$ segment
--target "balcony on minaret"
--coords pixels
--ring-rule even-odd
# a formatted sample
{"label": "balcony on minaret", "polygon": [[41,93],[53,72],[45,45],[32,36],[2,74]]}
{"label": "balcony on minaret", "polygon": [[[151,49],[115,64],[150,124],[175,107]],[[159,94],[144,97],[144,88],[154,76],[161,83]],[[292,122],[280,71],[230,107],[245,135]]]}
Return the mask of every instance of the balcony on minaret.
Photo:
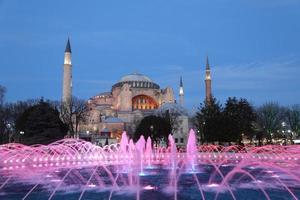
{"label": "balcony on minaret", "polygon": [[205,80],[211,80],[211,75],[210,70],[206,70]]}
{"label": "balcony on minaret", "polygon": [[183,87],[180,87],[179,92],[180,97],[181,96],[184,95]]}
{"label": "balcony on minaret", "polygon": [[65,52],[64,60],[64,64],[71,65],[71,53],[67,52]]}

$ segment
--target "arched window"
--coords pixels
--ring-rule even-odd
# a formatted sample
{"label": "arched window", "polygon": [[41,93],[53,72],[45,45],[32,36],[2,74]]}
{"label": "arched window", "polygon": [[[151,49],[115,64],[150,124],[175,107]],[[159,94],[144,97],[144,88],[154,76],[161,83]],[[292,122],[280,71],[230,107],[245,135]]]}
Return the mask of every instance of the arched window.
{"label": "arched window", "polygon": [[134,110],[139,109],[143,110],[156,109],[158,108],[158,104],[157,103],[152,97],[145,95],[139,95],[132,98],[132,109]]}

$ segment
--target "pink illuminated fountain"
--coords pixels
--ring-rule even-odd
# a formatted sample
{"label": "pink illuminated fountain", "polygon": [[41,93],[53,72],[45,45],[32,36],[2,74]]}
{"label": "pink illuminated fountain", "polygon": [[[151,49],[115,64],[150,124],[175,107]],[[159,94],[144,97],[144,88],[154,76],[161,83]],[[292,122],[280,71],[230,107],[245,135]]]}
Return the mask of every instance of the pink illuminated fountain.
{"label": "pink illuminated fountain", "polygon": [[298,199],[300,195],[300,173],[299,168],[300,146],[296,145],[288,146],[271,145],[259,147],[253,147],[206,145],[197,146],[195,131],[190,130],[185,152],[178,152],[172,134],[168,138],[168,147],[153,147],[151,139],[142,137],[135,144],[124,132],[120,143],[102,147],[97,146],[85,141],[76,139],[64,139],[48,145],[25,146],[21,144],[8,144],[0,146],[0,199],[121,199],[124,195],[131,199],[156,199],[160,198],[171,199],[244,199],[246,194],[249,199]]}
{"label": "pink illuminated fountain", "polygon": [[192,129],[189,134],[186,150],[186,156],[188,163],[188,165],[191,171],[194,172],[196,171],[196,165],[197,153],[196,138],[195,133]]}

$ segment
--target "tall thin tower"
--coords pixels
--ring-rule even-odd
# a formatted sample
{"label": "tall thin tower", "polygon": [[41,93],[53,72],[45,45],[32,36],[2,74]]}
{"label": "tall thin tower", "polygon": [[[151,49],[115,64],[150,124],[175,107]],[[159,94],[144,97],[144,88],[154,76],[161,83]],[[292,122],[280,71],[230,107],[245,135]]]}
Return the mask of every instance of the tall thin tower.
{"label": "tall thin tower", "polygon": [[71,54],[71,47],[69,37],[68,39],[65,51],[64,58],[63,77],[63,88],[62,101],[64,105],[68,109],[70,109],[71,100],[72,96],[72,73]]}
{"label": "tall thin tower", "polygon": [[208,57],[207,55],[206,60],[206,67],[205,82],[205,99],[208,104],[211,102],[212,98],[211,80],[211,75],[209,62]]}
{"label": "tall thin tower", "polygon": [[184,91],[182,77],[180,77],[180,81],[179,94],[179,102],[181,106],[184,106]]}

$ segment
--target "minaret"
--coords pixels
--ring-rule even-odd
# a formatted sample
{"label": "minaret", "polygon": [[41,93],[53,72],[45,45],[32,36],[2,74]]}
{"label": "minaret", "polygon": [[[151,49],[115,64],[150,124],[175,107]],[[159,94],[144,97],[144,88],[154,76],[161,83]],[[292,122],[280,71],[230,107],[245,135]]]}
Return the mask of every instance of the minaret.
{"label": "minaret", "polygon": [[180,77],[180,81],[179,94],[179,104],[182,106],[184,106],[184,93],[183,84],[182,77]]}
{"label": "minaret", "polygon": [[69,37],[68,39],[65,51],[64,58],[63,77],[63,87],[62,102],[65,107],[66,105],[67,110],[69,111],[71,102],[72,94],[72,73],[71,54],[71,49]]}
{"label": "minaret", "polygon": [[211,81],[211,75],[209,62],[208,57],[207,55],[206,60],[206,67],[205,82],[205,99],[208,104],[211,102],[212,96]]}

